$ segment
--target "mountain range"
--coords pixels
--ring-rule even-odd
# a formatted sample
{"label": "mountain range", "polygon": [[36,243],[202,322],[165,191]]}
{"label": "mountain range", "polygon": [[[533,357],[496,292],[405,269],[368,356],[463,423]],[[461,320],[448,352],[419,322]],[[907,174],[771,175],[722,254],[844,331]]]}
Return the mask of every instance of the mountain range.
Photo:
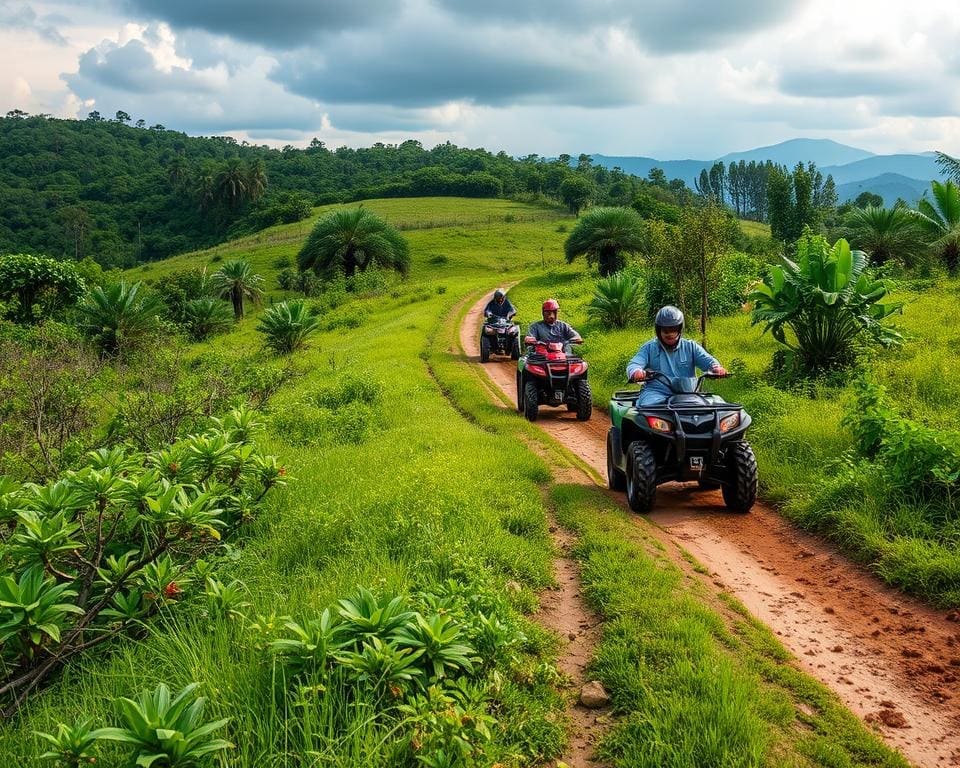
{"label": "mountain range", "polygon": [[692,188],[701,170],[708,169],[716,162],[769,161],[792,168],[799,162],[814,162],[826,178],[827,173],[833,176],[841,202],[853,199],[866,190],[880,195],[888,206],[901,198],[913,206],[928,188],[932,179],[942,180],[946,177],[937,166],[935,153],[878,155],[865,150],[824,139],[793,139],[778,144],[727,154],[712,160],[662,160],[648,157],[592,155],[593,163],[609,168],[618,167],[625,172],[645,177],[652,168],[662,168],[668,179],[679,178]]}

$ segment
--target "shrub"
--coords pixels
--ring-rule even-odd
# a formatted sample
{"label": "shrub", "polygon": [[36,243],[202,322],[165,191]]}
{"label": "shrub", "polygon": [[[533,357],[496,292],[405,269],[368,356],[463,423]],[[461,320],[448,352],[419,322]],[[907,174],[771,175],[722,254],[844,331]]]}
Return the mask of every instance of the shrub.
{"label": "shrub", "polygon": [[85,287],[84,281],[75,265],[69,262],[25,254],[0,255],[0,298],[5,316],[18,322],[31,323],[50,316],[60,309],[74,304],[83,294]]}
{"label": "shrub", "polygon": [[160,316],[165,308],[157,296],[145,294],[142,283],[138,282],[130,285],[122,281],[105,288],[97,287],[87,295],[80,307],[82,327],[97,344],[103,353],[113,356],[121,356],[135,349],[160,329]]}
{"label": "shrub", "polygon": [[198,298],[187,302],[183,310],[183,321],[191,338],[196,341],[204,340],[210,336],[228,330],[231,326],[234,319],[230,308],[224,301],[214,298]]}
{"label": "shrub", "polygon": [[266,337],[265,344],[279,354],[288,354],[305,346],[307,339],[320,328],[320,320],[311,314],[303,301],[291,301],[280,303],[268,309],[262,317],[257,327]]}
{"label": "shrub", "polygon": [[[841,238],[831,248],[825,239],[806,230],[797,244],[797,262],[783,258],[783,266],[772,267],[768,275],[747,298],[753,303],[752,324],[764,323],[764,332],[768,331],[795,356],[802,371],[809,375],[848,367],[854,360],[855,343],[863,339],[886,345],[898,343],[903,339],[882,321],[903,307],[899,302],[881,302],[888,294],[887,284],[872,278],[866,269],[867,257],[862,251],[851,251],[847,242]],[[788,341],[785,331],[789,327],[794,339]]]}
{"label": "shrub", "polygon": [[621,271],[597,282],[593,297],[587,308],[587,313],[608,328],[622,328],[642,318],[644,311],[644,304],[640,281],[627,272]]}

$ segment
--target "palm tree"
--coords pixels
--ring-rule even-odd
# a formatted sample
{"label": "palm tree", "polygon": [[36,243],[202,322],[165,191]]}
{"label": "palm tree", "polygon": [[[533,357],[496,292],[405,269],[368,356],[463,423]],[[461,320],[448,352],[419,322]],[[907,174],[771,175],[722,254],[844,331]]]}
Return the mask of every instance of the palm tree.
{"label": "palm tree", "polygon": [[601,324],[608,328],[624,328],[643,317],[645,310],[645,304],[640,281],[625,271],[621,271],[598,281],[591,301],[587,306],[588,315],[599,320]]}
{"label": "palm tree", "polygon": [[955,273],[960,262],[960,189],[951,181],[944,182],[931,181],[933,203],[925,197],[919,201],[917,218],[921,227],[931,240],[930,247],[939,255],[950,272]]}
{"label": "palm tree", "polygon": [[251,202],[255,203],[262,197],[266,190],[267,184],[267,178],[264,163],[262,159],[257,159],[248,168],[246,184],[248,196]]}
{"label": "palm tree", "polygon": [[596,207],[584,214],[571,233],[565,243],[564,248],[567,261],[571,262],[579,255],[585,255],[590,266],[597,262],[600,275],[606,278],[624,267],[624,253],[635,253],[641,250],[644,244],[644,226],[643,221],[637,212],[629,208],[619,207]]}
{"label": "palm tree", "polygon": [[256,304],[263,294],[263,278],[253,273],[251,266],[245,259],[233,259],[226,262],[220,270],[212,275],[211,280],[213,288],[220,296],[229,298],[233,305],[235,321],[243,319],[244,309],[243,305],[245,296]]}
{"label": "palm tree", "polygon": [[331,212],[318,221],[298,255],[298,263],[301,271],[311,270],[328,279],[341,272],[349,277],[358,271],[362,272],[372,265],[396,270],[405,276],[409,271],[410,261],[408,246],[403,237],[384,220],[362,207],[354,209],[343,209]]}
{"label": "palm tree", "polygon": [[302,300],[282,302],[266,310],[257,328],[266,335],[266,345],[279,354],[289,353],[304,347],[309,337],[319,330],[320,322],[318,317],[312,315]]}
{"label": "palm tree", "polygon": [[217,195],[217,199],[231,209],[236,209],[245,202],[249,195],[248,182],[248,172],[240,158],[231,158],[217,171],[215,183]]}
{"label": "palm tree", "polygon": [[942,172],[946,173],[953,182],[960,184],[960,160],[940,151],[936,152],[936,162]]}
{"label": "palm tree", "polygon": [[80,306],[81,325],[91,337],[95,339],[103,352],[111,356],[124,354],[141,343],[159,328],[159,318],[165,307],[157,295],[146,295],[142,293],[143,284],[139,282],[130,285],[122,281],[106,287],[97,287],[90,292]]}
{"label": "palm tree", "polygon": [[192,339],[199,341],[229,328],[232,320],[230,309],[221,299],[207,297],[189,300],[184,307],[184,322]]}
{"label": "palm tree", "polygon": [[901,203],[891,208],[885,208],[871,205],[853,209],[846,221],[850,244],[866,252],[874,264],[882,264],[892,259],[900,259],[906,267],[913,267],[925,248],[917,216]]}

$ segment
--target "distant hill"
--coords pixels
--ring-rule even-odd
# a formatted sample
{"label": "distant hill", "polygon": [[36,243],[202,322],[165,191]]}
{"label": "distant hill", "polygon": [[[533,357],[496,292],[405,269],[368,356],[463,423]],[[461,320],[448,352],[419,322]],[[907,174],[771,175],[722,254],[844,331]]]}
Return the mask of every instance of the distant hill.
{"label": "distant hill", "polygon": [[930,182],[912,178],[897,173],[886,173],[866,179],[844,183],[837,186],[837,191],[840,202],[852,200],[865,191],[880,195],[883,199],[885,206],[891,206],[899,198],[913,206],[930,187]]}
{"label": "distant hill", "polygon": [[893,174],[927,182],[932,179],[940,179],[944,177],[937,165],[935,156],[931,152],[922,154],[903,154],[875,156],[848,164],[832,166],[821,167],[822,172],[832,174],[837,185]]}
{"label": "distant hill", "polygon": [[759,162],[770,160],[775,163],[792,167],[799,162],[805,163],[812,161],[819,167],[844,165],[874,157],[873,153],[826,139],[793,139],[777,144],[725,155],[718,159],[726,163],[744,161],[748,163],[752,160]]}
{"label": "distant hill", "polygon": [[739,152],[729,153],[715,160],[663,160],[647,157],[592,155],[594,163],[608,168],[619,167],[625,172],[644,177],[655,167],[663,169],[668,179],[679,178],[692,188],[701,171],[709,168],[718,160],[727,164],[741,160],[761,162],[771,161],[791,168],[799,162],[814,162],[824,175],[832,175],[837,186],[840,201],[852,199],[865,190],[882,196],[890,205],[899,197],[913,204],[929,186],[930,180],[946,178],[935,163],[935,153],[876,155],[868,151],[825,139],[794,139],[777,144]]}

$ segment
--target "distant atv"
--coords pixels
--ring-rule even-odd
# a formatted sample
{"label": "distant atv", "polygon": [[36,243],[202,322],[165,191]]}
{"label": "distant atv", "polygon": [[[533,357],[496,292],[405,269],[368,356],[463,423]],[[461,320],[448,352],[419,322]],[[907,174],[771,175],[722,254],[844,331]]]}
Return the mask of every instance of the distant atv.
{"label": "distant atv", "polygon": [[557,407],[566,406],[567,410],[575,412],[578,420],[585,421],[590,419],[592,412],[592,395],[587,376],[588,365],[582,358],[566,354],[563,350],[563,344],[558,342],[540,342],[531,336],[524,338],[527,349],[526,354],[519,359],[517,377],[517,408],[530,421],[537,421],[540,405]]}
{"label": "distant atv", "polygon": [[481,329],[480,346],[480,363],[487,363],[492,354],[509,357],[517,361],[520,357],[520,326],[508,319],[496,316],[486,317]]}
{"label": "distant atv", "polygon": [[668,385],[672,393],[666,402],[651,406],[637,406],[639,390],[616,391],[609,403],[611,423],[607,439],[607,471],[609,487],[614,490],[625,490],[630,508],[637,512],[647,512],[654,507],[657,485],[670,481],[698,481],[702,488],[721,488],[725,505],[733,511],[748,512],[754,504],[757,486],[757,463],[751,447],[744,436],[752,420],[740,404],[726,402],[717,395],[702,391],[701,386],[705,378],[721,378],[711,373],[703,373],[697,378],[671,378],[658,372],[646,371],[648,379],[657,378]]}

